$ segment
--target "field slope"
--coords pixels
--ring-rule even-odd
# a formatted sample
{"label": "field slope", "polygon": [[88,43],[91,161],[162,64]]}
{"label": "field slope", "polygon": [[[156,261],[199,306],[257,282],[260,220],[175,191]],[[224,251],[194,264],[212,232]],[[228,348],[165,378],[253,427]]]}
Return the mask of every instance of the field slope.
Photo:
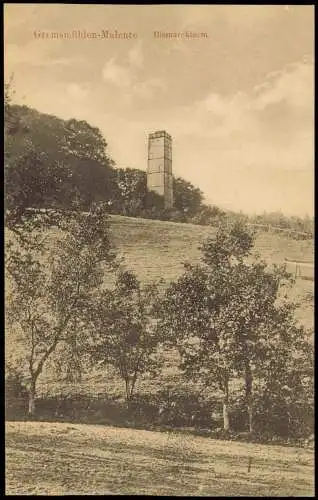
{"label": "field slope", "polygon": [[[213,440],[195,436],[98,426],[36,422],[7,423],[6,434],[6,495],[107,494],[125,494],[225,496],[314,496],[314,463],[313,452],[300,449]],[[251,456],[251,469],[248,473],[248,463]]]}
{"label": "field slope", "polygon": [[[216,228],[189,224],[112,215],[110,219],[112,242],[126,267],[134,272],[142,282],[148,283],[159,279],[163,281],[163,286],[176,279],[183,273],[185,262],[198,263],[202,254],[199,248],[203,241],[216,234]],[[314,262],[314,249],[313,240],[294,240],[280,234],[266,233],[259,232],[256,237],[254,252],[270,264],[284,264],[285,258],[291,261]],[[291,293],[291,298],[296,300],[299,304],[299,320],[308,327],[313,327],[313,310],[314,270],[313,265],[305,266],[301,268],[302,277],[307,279],[297,279],[296,284]],[[56,245],[60,232],[55,230],[47,232],[48,244]],[[295,273],[295,263],[287,263],[287,271]],[[8,230],[6,237],[11,237]]]}
{"label": "field slope", "polygon": [[[142,280],[152,279],[162,277],[166,280],[175,279],[183,269],[182,263],[186,260],[193,260],[197,261],[200,257],[199,245],[208,237],[216,234],[216,228],[191,224],[119,216],[113,215],[111,219],[111,228],[115,244],[124,257],[127,264],[137,272]],[[294,240],[282,235],[270,233],[258,233],[256,237],[255,250],[269,263],[282,263],[285,257],[291,259],[308,260],[313,261],[313,240]]]}
{"label": "field slope", "polygon": [[[167,283],[178,278],[183,271],[183,265],[184,261],[198,262],[201,255],[199,248],[200,244],[208,237],[216,234],[216,229],[208,226],[203,226],[120,216],[111,216],[111,230],[114,242],[127,267],[135,272],[143,282],[148,282],[162,278]],[[257,233],[254,251],[270,264],[277,264],[284,263],[285,258],[298,261],[314,261],[314,251],[313,240],[294,240],[280,234],[266,233]],[[290,298],[299,302],[298,319],[307,327],[313,327],[313,296],[314,284],[312,280],[297,279],[294,289],[290,292]],[[303,277],[313,278],[313,267],[305,267],[301,269]],[[289,263],[286,268],[290,272],[295,273],[295,265]]]}
{"label": "field slope", "polygon": [[[216,229],[208,226],[203,226],[112,215],[110,219],[110,225],[113,243],[127,268],[133,270],[142,282],[150,282],[154,280],[162,279],[166,284],[178,278],[184,269],[183,265],[184,261],[199,262],[201,253],[199,249],[200,244],[208,237],[216,234]],[[260,233],[256,236],[255,251],[269,263],[282,263],[285,259],[310,261],[314,260],[313,240],[295,240],[289,239],[280,234]],[[54,394],[60,391],[68,393],[82,392],[91,395],[95,393],[122,394],[123,390],[123,382],[114,374],[101,375],[100,371],[83,376],[82,382],[71,389],[69,384],[55,383],[50,367],[46,367],[44,374],[39,378],[39,392]],[[293,290],[289,290],[290,298],[299,302],[297,313],[298,318],[306,327],[313,328],[313,299],[314,281],[298,279]],[[152,392],[170,382],[174,387],[180,378],[175,356],[171,355],[167,360],[167,366],[164,371],[164,381],[156,379],[152,381],[147,379],[138,381],[139,391]],[[53,231],[49,237],[54,241],[57,235]],[[12,342],[8,349],[13,348],[16,352],[16,345]],[[294,272],[294,268],[290,264],[289,271]]]}

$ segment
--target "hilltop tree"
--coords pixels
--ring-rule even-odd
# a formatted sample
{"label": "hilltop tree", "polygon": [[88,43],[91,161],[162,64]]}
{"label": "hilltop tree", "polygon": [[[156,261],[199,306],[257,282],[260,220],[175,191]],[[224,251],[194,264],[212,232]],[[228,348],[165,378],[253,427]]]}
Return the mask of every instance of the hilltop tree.
{"label": "hilltop tree", "polygon": [[11,233],[7,251],[7,277],[8,283],[7,298],[7,329],[9,333],[8,339],[14,342],[15,350],[23,353],[20,362],[28,371],[29,414],[34,415],[37,382],[45,365],[60,346],[74,346],[82,341],[87,323],[88,310],[98,294],[104,279],[105,268],[111,270],[116,260],[111,247],[107,214],[102,206],[92,208],[89,214],[74,213],[68,228],[53,246],[43,238],[43,233],[29,232],[25,238],[17,238]]}
{"label": "hilltop tree", "polygon": [[4,125],[5,139],[7,140],[11,137],[17,133],[20,128],[19,118],[14,112],[12,108],[12,100],[15,94],[13,74],[8,81],[4,83]]}
{"label": "hilltop tree", "polygon": [[58,147],[72,173],[71,178],[68,184],[73,194],[73,197],[75,192],[84,210],[89,208],[92,203],[102,201],[112,202],[114,191],[116,187],[114,167],[115,163],[109,156],[107,152],[107,143],[99,129],[90,125],[85,121],[80,121],[72,119],[63,123],[63,134],[60,139]]}
{"label": "hilltop tree", "polygon": [[226,214],[223,210],[215,206],[208,205],[202,204],[200,210],[195,214],[191,220],[191,222],[202,225],[209,225],[217,227],[225,220]]}
{"label": "hilltop tree", "polygon": [[28,208],[43,207],[43,200],[51,197],[53,193],[61,192],[69,173],[66,167],[55,157],[49,159],[45,142],[38,148],[34,139],[34,135],[26,116],[25,110],[30,109],[25,106],[17,106],[12,103],[15,94],[13,76],[9,81],[5,83],[5,98],[4,115],[5,129],[4,160],[5,202],[5,218],[6,226],[13,229],[15,225],[19,225]]}
{"label": "hilltop tree", "polygon": [[173,179],[173,186],[174,208],[179,211],[183,214],[188,218],[192,217],[198,213],[201,207],[203,199],[203,194],[200,189],[191,184],[191,183],[180,177]]}
{"label": "hilltop tree", "polygon": [[104,365],[111,364],[125,383],[126,404],[130,405],[138,378],[145,373],[152,373],[160,367],[158,350],[161,340],[159,332],[155,327],[154,307],[158,299],[158,291],[156,285],[151,285],[142,287],[134,274],[128,271],[122,271],[118,274],[115,286],[110,290],[105,290],[91,311],[94,334],[91,339],[91,345],[88,349],[90,353],[92,362]]}
{"label": "hilltop tree", "polygon": [[13,207],[28,208],[32,207],[49,208],[73,208],[74,203],[85,209],[89,209],[90,204],[97,201],[111,201],[114,191],[114,163],[109,156],[107,150],[107,143],[99,129],[90,125],[86,122],[73,119],[65,121],[54,116],[43,114],[26,106],[20,106],[12,104],[13,97],[12,82],[6,85],[5,118],[5,171],[6,205],[9,211]]}
{"label": "hilltop tree", "polygon": [[[240,376],[244,378],[245,402],[248,415],[248,431],[253,432],[253,396],[255,377],[260,375],[260,367],[270,360],[278,356],[278,346],[283,345],[295,346],[295,333],[297,329],[293,319],[294,305],[286,303],[280,292],[292,282],[282,265],[271,268],[252,254],[254,236],[241,223],[237,222],[230,226],[221,226],[215,238],[209,239],[202,247],[202,263],[198,265],[187,264],[185,272],[178,281],[170,286],[161,307],[161,318],[160,325],[176,344],[180,351],[182,362],[181,367],[187,376],[212,388],[216,387],[222,391],[223,401],[224,429],[228,430],[230,425],[228,412],[230,399],[229,389],[231,380]],[[276,342],[269,342],[269,338],[275,338]]]}
{"label": "hilltop tree", "polygon": [[147,190],[147,173],[138,169],[114,169],[115,164],[108,154],[107,143],[100,130],[83,120],[64,120],[52,115],[47,115],[25,106],[13,105],[13,96],[12,83],[8,82],[5,89],[5,155],[6,217],[9,224],[9,216],[14,220],[18,220],[25,208],[43,208],[68,209],[79,208],[88,210],[92,202],[107,201],[111,212],[131,216],[142,216],[167,220],[171,219],[184,221],[189,220],[199,211],[202,203],[203,195],[201,191],[183,178],[174,178],[174,211],[165,210],[163,197]]}
{"label": "hilltop tree", "polygon": [[141,213],[145,205],[145,200],[147,193],[147,181],[146,172],[136,169],[128,168],[124,169],[116,169],[115,176],[116,174],[116,195],[114,201],[114,209],[117,213],[121,213],[122,215],[137,216]]}

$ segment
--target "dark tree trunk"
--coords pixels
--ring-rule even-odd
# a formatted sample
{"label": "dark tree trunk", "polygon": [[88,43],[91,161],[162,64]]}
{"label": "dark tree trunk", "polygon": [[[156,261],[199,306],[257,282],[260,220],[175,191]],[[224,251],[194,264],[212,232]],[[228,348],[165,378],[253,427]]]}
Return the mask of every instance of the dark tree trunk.
{"label": "dark tree trunk", "polygon": [[224,431],[229,431],[230,427],[229,420],[229,413],[228,402],[227,402],[224,397],[223,404],[223,427]]}
{"label": "dark tree trunk", "polygon": [[35,402],[36,396],[36,380],[32,380],[31,383],[29,391],[28,410],[28,414],[30,417],[34,417],[36,412],[36,406]]}
{"label": "dark tree trunk", "polygon": [[125,379],[126,398],[126,401],[128,410],[132,409],[131,408],[132,390],[131,384],[129,379]]}
{"label": "dark tree trunk", "polygon": [[230,427],[229,416],[229,396],[228,383],[226,383],[225,386],[223,400],[223,430],[225,431],[229,431]]}
{"label": "dark tree trunk", "polygon": [[253,400],[252,402],[253,396],[252,392],[253,388],[253,377],[250,365],[249,360],[245,360],[245,395],[246,405],[248,417],[248,429],[251,434],[253,431]]}

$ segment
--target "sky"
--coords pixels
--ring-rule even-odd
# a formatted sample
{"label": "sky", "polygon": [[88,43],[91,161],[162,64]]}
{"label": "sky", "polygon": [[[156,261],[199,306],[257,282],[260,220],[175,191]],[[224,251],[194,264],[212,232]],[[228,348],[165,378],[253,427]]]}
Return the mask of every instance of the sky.
{"label": "sky", "polygon": [[[173,174],[184,178],[200,188],[205,196],[205,201],[223,208],[251,214],[279,210],[288,215],[314,215],[314,6],[210,5],[131,5],[5,4],[4,15],[4,35],[5,79],[14,74],[15,102],[67,119],[71,118],[82,119],[100,128],[107,141],[109,153],[119,167],[147,169],[147,137],[150,132],[165,129],[173,138]],[[92,39],[40,38],[37,33],[70,32],[74,30],[99,33],[103,31],[135,33],[132,39]],[[206,37],[169,39],[154,37],[154,31],[174,33],[207,33]]]}

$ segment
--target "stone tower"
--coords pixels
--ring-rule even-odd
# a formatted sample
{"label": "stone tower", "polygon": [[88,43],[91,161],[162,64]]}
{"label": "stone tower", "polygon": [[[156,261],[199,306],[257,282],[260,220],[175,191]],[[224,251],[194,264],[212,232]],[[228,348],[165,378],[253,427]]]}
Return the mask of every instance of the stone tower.
{"label": "stone tower", "polygon": [[147,179],[147,184],[148,190],[157,192],[160,195],[164,196],[165,209],[173,208],[173,187],[172,164],[172,138],[166,131],[158,131],[153,133],[149,134],[148,145],[148,156]]}

